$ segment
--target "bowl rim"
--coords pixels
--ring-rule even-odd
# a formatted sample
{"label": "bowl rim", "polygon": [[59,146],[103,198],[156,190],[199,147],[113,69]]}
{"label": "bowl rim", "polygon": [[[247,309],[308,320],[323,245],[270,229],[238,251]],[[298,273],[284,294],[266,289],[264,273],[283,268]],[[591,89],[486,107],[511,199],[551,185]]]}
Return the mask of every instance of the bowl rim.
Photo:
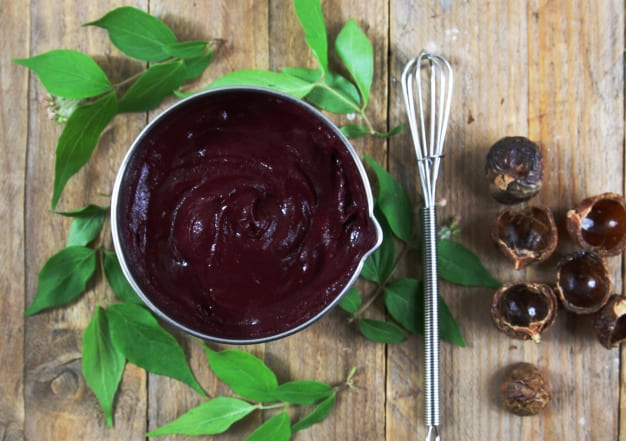
{"label": "bowl rim", "polygon": [[[300,331],[316,322],[336,307],[343,297],[354,284],[361,272],[365,261],[380,245],[383,239],[382,229],[374,214],[374,200],[370,184],[363,164],[356,151],[348,139],[330,119],[319,110],[303,100],[282,92],[263,87],[249,86],[228,86],[208,89],[187,97],[167,107],[146,125],[132,142],[119,167],[112,191],[110,217],[112,239],[116,255],[125,278],[142,301],[153,313],[170,325],[188,334],[204,340],[222,344],[241,345],[264,343],[284,338]],[[193,101],[203,99],[207,96],[233,92],[250,92],[266,94],[289,101],[305,109],[333,131],[352,158],[361,178],[367,202],[367,212],[376,232],[376,242],[362,257],[358,263],[350,279],[335,298],[313,316],[296,326],[272,335],[254,338],[244,338],[240,339],[223,337],[207,334],[189,327],[172,318],[151,301],[135,280],[126,261],[120,237],[118,225],[118,213],[119,195],[126,170],[135,152],[149,133],[165,118],[171,113]]]}

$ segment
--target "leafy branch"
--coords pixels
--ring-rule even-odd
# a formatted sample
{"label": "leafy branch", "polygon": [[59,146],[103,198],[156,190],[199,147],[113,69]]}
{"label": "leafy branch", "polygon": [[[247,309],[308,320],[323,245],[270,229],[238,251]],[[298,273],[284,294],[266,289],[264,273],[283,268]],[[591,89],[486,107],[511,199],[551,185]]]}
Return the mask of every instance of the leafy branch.
{"label": "leafy branch", "polygon": [[[65,125],[57,144],[52,204],[55,209],[64,188],[71,177],[87,163],[97,144],[102,133],[116,114],[126,112],[144,112],[155,107],[183,83],[200,75],[210,63],[212,57],[210,44],[205,41],[178,41],[171,29],[159,19],[133,7],[121,7],[88,24],[106,29],[113,44],[127,56],[153,64],[143,71],[114,84],[92,58],[80,52],[71,50],[54,50],[30,58],[13,60],[35,72],[51,96],[46,99],[52,117]],[[82,366],[85,379],[103,408],[107,424],[112,427],[113,403],[126,362],[130,362],[153,373],[174,378],[190,386],[203,396],[207,396],[192,373],[182,347],[145,307],[126,279],[114,252],[109,249],[108,207],[88,205],[78,209],[57,213],[72,219],[65,247],[49,258],[39,272],[37,288],[33,301],[25,311],[25,315],[33,315],[49,309],[66,305],[80,298],[94,280],[104,278],[116,297],[110,298],[103,292],[83,336],[83,353]]]}
{"label": "leafy branch", "polygon": [[[337,394],[347,389],[355,389],[353,380],[356,369],[352,369],[344,383],[334,387],[322,382],[305,380],[293,381],[279,384],[276,375],[263,361],[245,352],[234,350],[226,350],[219,352],[204,347],[212,372],[239,397],[215,397],[189,410],[178,418],[148,433],[149,437],[174,434],[185,435],[213,435],[225,432],[236,422],[241,420],[255,411],[280,411],[267,420],[246,438],[246,441],[289,441],[294,432],[306,429],[324,420],[332,410],[335,404]],[[292,406],[309,406],[313,408],[304,416],[292,424],[288,411]]]}
{"label": "leafy branch", "polygon": [[158,106],[165,97],[171,94],[185,82],[201,75],[211,62],[212,54],[209,41],[178,41],[172,30],[161,20],[133,7],[123,7],[113,10],[98,20],[85,24],[85,26],[96,26],[107,30],[111,41],[121,52],[132,58],[153,64],[141,72],[115,84],[90,56],[74,50],[54,50],[24,59],[15,59],[14,62],[33,70],[51,96],[48,100],[54,118],[66,124],[57,142],[54,179],[51,207],[56,208],[67,183],[89,160],[102,133],[118,113],[148,111]]}
{"label": "leafy branch", "polygon": [[[357,114],[364,124],[348,124],[341,127],[341,131],[349,138],[356,138],[368,135],[383,137],[389,137],[401,132],[402,124],[387,132],[376,130],[366,114],[366,109],[369,103],[374,69],[373,46],[354,19],[346,22],[335,40],[334,48],[346,70],[350,74],[352,81],[337,72],[330,69],[328,58],[328,37],[320,1],[302,0],[293,0],[294,8],[305,35],[305,40],[317,63],[317,68],[284,67],[279,72],[257,69],[246,69],[233,71],[215,80],[203,90],[227,86],[247,86],[266,87],[304,99],[320,109],[337,114]],[[179,96],[186,96],[194,94],[178,92]]]}
{"label": "leafy branch", "polygon": [[[397,180],[370,157],[364,159],[376,176],[378,183],[375,212],[383,231],[383,240],[381,246],[365,261],[360,277],[374,287],[363,296],[356,287],[351,288],[340,302],[340,307],[350,314],[349,323],[356,322],[361,333],[370,340],[386,343],[398,343],[405,340],[408,332],[422,335],[424,331],[424,287],[422,281],[414,278],[393,279],[396,269],[406,256],[407,252],[420,243],[415,239],[414,216],[413,206],[406,192]],[[442,279],[459,285],[497,288],[502,284],[490,274],[474,253],[461,244],[449,238],[458,232],[458,223],[454,220],[451,225],[443,227],[439,232],[438,242],[439,274]],[[461,346],[466,346],[460,329],[443,298],[440,297],[440,330],[442,339],[446,340]],[[389,321],[376,320],[365,317],[366,312],[383,295],[386,311],[393,320]],[[400,251],[396,251],[396,243],[400,243]]]}

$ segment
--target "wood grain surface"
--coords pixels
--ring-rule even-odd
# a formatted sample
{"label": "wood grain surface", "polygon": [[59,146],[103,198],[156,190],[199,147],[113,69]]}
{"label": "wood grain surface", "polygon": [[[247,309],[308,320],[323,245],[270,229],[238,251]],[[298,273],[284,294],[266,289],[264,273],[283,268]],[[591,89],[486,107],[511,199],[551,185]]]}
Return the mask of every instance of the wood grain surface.
{"label": "wood grain surface", "polygon": [[[583,197],[606,191],[624,193],[624,3],[616,0],[409,1],[403,0],[324,0],[323,4],[331,44],[346,20],[354,18],[374,43],[375,75],[368,117],[381,131],[406,121],[399,81],[403,65],[422,49],[439,52],[451,61],[455,74],[454,100],[438,192],[448,203],[438,211],[441,220],[460,214],[463,230],[457,239],[478,253],[488,269],[503,281],[526,280],[553,282],[556,259],[575,248],[564,232],[564,212]],[[111,45],[103,30],[80,26],[123,4],[130,4],[162,18],[181,39],[220,39],[213,64],[192,87],[198,87],[234,69],[309,66],[314,64],[290,0],[208,0],[186,1],[145,0],[94,2],[67,0],[60,2],[6,0],[0,9],[0,96],[3,108],[0,118],[1,159],[0,220],[5,230],[0,269],[0,440],[144,440],[146,432],[174,419],[204,399],[187,386],[128,365],[115,404],[115,428],[108,429],[97,401],[81,374],[82,333],[99,298],[112,295],[97,280],[82,299],[68,306],[27,318],[22,313],[35,294],[38,272],[46,259],[65,244],[69,220],[50,212],[55,145],[62,128],[49,120],[40,99],[46,92],[35,76],[10,61],[57,48],[72,48],[91,54],[112,77],[120,80],[146,67],[142,63],[129,61]],[[458,320],[469,346],[463,348],[442,344],[442,439],[460,441],[611,441],[626,439],[626,390],[621,349],[606,350],[593,339],[588,319],[559,311],[559,319],[540,344],[512,340],[496,331],[488,317],[492,290],[442,284],[442,293]],[[422,337],[412,336],[403,344],[385,346],[364,340],[347,320],[347,315],[338,309],[300,333],[276,342],[242,348],[260,357],[278,373],[279,380],[313,379],[340,384],[354,365],[358,389],[340,395],[335,410],[323,423],[293,436],[295,440],[388,441],[424,439]],[[539,266],[515,272],[488,240],[488,226],[501,207],[489,196],[483,173],[486,151],[498,138],[510,135],[525,135],[542,145],[547,179],[536,201],[554,210],[561,233],[557,254]],[[117,116],[104,134],[90,164],[70,181],[58,209],[72,209],[90,202],[106,204],[116,172],[130,143],[148,121],[174,101],[172,97],[151,113]],[[497,381],[504,368],[515,361],[533,362],[548,372],[556,393],[552,403],[541,416],[522,418],[506,413],[497,402]],[[368,137],[353,141],[358,153],[373,156],[403,182],[413,200],[419,201],[419,183],[409,133],[407,129],[390,140]],[[188,354],[195,374],[210,396],[229,392],[211,375],[198,341],[175,332]],[[220,437],[164,436],[162,440],[241,440],[261,421],[262,415],[256,415]],[[609,259],[616,293],[623,293],[622,256]],[[420,258],[411,254],[397,275],[420,276]],[[385,317],[379,304],[367,313],[376,319]],[[340,125],[349,119],[331,116]]]}

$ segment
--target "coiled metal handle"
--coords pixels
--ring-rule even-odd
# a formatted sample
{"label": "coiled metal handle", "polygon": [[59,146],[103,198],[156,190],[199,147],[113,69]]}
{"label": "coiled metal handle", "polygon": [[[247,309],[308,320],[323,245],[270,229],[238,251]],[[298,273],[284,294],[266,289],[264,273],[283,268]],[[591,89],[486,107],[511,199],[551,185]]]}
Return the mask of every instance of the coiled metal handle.
{"label": "coiled metal handle", "polygon": [[440,362],[439,319],[439,292],[436,224],[436,211],[434,206],[423,208],[423,218],[424,262],[430,263],[424,265],[424,290],[425,336],[424,343],[425,347],[424,372],[424,408],[425,422],[429,429],[428,441],[434,435],[436,440],[439,440],[440,410]]}

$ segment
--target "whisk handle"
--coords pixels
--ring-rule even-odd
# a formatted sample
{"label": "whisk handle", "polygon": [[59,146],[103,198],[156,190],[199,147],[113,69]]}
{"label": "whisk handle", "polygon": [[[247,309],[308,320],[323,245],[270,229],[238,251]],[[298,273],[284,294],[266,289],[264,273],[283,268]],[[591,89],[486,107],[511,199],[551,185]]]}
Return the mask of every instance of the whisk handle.
{"label": "whisk handle", "polygon": [[440,384],[439,373],[440,369],[439,346],[439,291],[437,245],[436,228],[436,211],[435,206],[427,206],[423,210],[424,270],[424,297],[425,331],[424,377],[425,403],[424,412],[425,422],[428,427],[435,430],[438,440],[438,430],[440,423]]}

